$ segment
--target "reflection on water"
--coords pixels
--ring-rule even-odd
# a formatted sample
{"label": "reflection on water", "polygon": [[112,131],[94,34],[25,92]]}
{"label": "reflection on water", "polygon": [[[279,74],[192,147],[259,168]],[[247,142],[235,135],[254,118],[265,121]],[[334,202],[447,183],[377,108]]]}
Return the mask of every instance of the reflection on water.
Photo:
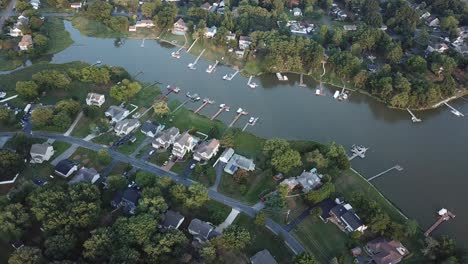
{"label": "reflection on water", "polygon": [[[166,43],[158,43],[153,40],[146,40],[144,48],[141,47],[141,40],[123,40],[120,46],[116,48],[114,39],[99,39],[82,36],[66,21],[66,26],[75,42],[84,45],[75,45],[54,56],[53,63],[61,63],[79,60],[91,63],[100,60],[107,64],[125,67],[132,74],[143,71],[137,78],[146,82],[161,81],[164,87],[168,84],[179,86],[184,91],[179,95],[171,95],[171,98],[183,100],[185,92],[198,93],[203,97],[209,97],[217,102],[206,107],[199,114],[210,116],[216,112],[219,104],[226,103],[234,109],[241,107],[254,116],[260,117],[261,123],[247,130],[264,137],[281,137],[291,139],[306,139],[326,142],[334,140],[348,148],[353,144],[361,144],[371,148],[365,159],[353,160],[353,167],[368,177],[372,176],[397,164],[403,167],[405,171],[389,173],[373,182],[382,192],[409,216],[417,219],[424,227],[428,227],[434,220],[434,212],[442,206],[446,207],[458,215],[457,219],[441,226],[437,231],[454,236],[467,243],[468,237],[462,235],[468,216],[468,208],[461,197],[465,197],[467,182],[468,122],[463,118],[456,118],[445,108],[416,113],[423,119],[423,123],[413,124],[407,111],[388,109],[381,103],[366,96],[355,92],[351,94],[349,101],[340,102],[330,97],[337,88],[331,87],[327,88],[325,97],[315,95],[316,82],[305,76],[305,81],[309,88],[298,87],[298,75],[288,74],[289,81],[279,82],[274,74],[267,74],[253,79],[261,86],[251,90],[247,85],[247,78],[238,75],[231,81],[221,80],[223,75],[235,72],[231,68],[220,65],[215,73],[207,74],[204,69],[211,63],[202,60],[198,62],[196,71],[188,70],[187,64],[194,61],[194,57],[183,52],[179,60],[171,58],[170,53],[178,48]],[[220,114],[219,120],[228,123],[234,118],[234,112]],[[452,104],[463,112],[468,112],[468,105],[462,101],[456,101]],[[240,119],[235,127],[243,127],[248,120],[248,116]],[[188,104],[191,109],[199,106],[200,102]]]}

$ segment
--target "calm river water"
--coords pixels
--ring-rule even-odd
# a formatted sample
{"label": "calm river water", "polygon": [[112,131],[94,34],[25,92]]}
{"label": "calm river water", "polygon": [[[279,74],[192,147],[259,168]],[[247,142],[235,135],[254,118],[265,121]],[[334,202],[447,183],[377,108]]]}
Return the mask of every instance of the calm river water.
{"label": "calm river water", "polygon": [[[467,118],[457,118],[445,107],[438,109],[415,113],[424,121],[418,124],[413,124],[407,111],[391,110],[380,103],[364,95],[354,93],[348,102],[338,102],[330,96],[333,91],[329,90],[326,97],[315,97],[314,89],[299,87],[297,76],[289,76],[290,82],[278,82],[274,75],[268,75],[253,79],[260,85],[255,89],[251,89],[246,85],[247,79],[238,75],[231,81],[222,80],[223,75],[234,72],[231,68],[222,66],[210,75],[205,72],[209,62],[200,60],[195,71],[188,69],[186,65],[194,60],[193,56],[183,53],[179,60],[173,59],[169,54],[176,49],[162,45],[155,41],[146,40],[143,49],[140,40],[125,40],[121,47],[114,46],[114,39],[106,39],[86,37],[73,28],[69,22],[65,22],[75,44],[53,57],[52,63],[62,63],[79,60],[94,64],[98,59],[107,64],[125,67],[132,74],[143,71],[137,78],[144,82],[160,81],[165,85],[170,84],[177,85],[183,89],[183,94],[173,96],[182,100],[186,91],[198,93],[202,98],[209,97],[217,102],[203,109],[200,114],[210,116],[217,110],[220,103],[226,103],[234,110],[241,107],[251,115],[260,117],[260,123],[246,129],[262,137],[278,137],[290,139],[307,139],[322,142],[335,141],[349,148],[353,144],[361,144],[370,148],[365,159],[355,159],[351,165],[366,177],[370,177],[397,164],[405,169],[401,172],[393,171],[380,178],[376,179],[374,183],[384,195],[392,201],[409,217],[417,219],[424,229],[430,226],[435,220],[435,212],[443,206],[458,215],[456,219],[443,224],[434,234],[447,234],[468,245],[468,232],[465,224],[468,220],[468,129]],[[461,99],[449,103],[464,113],[468,113],[468,104]],[[222,113],[218,118],[229,124],[234,116],[234,111]],[[242,117],[235,126],[243,127],[249,117]],[[312,80],[304,79],[310,88],[316,86]],[[199,107],[200,103],[187,105],[191,108]]]}

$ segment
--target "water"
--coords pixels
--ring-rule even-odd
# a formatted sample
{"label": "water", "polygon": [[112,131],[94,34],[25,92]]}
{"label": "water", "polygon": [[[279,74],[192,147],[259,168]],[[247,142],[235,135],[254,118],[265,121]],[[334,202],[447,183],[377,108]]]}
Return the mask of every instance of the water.
{"label": "water", "polygon": [[[200,60],[195,71],[188,69],[187,65],[195,60],[195,56],[181,52],[182,57],[178,60],[169,55],[178,48],[161,45],[152,40],[146,40],[144,49],[140,46],[142,40],[126,40],[122,46],[116,48],[114,39],[99,39],[82,36],[69,22],[65,22],[75,44],[52,58],[52,63],[62,63],[79,60],[94,64],[98,59],[107,64],[125,67],[132,74],[143,71],[137,78],[146,82],[160,81],[165,85],[169,84],[181,87],[182,93],[171,97],[183,99],[186,92],[197,93],[203,98],[208,97],[217,102],[204,108],[200,113],[209,116],[213,115],[221,102],[231,106],[231,111],[222,113],[218,118],[229,124],[234,117],[234,111],[240,106],[250,114],[241,118],[234,127],[243,127],[250,116],[259,116],[260,120],[255,127],[248,126],[247,130],[264,137],[280,137],[290,139],[308,139],[325,143],[334,140],[348,148],[353,144],[361,144],[370,148],[364,160],[357,158],[352,162],[353,167],[368,178],[397,164],[405,169],[401,172],[393,171],[375,180],[374,184],[409,217],[417,219],[425,230],[436,220],[435,212],[442,207],[446,207],[457,215],[455,219],[441,225],[434,234],[447,234],[466,244],[468,240],[465,224],[468,217],[468,207],[463,203],[468,200],[466,193],[468,182],[468,123],[466,118],[457,118],[445,107],[438,109],[414,113],[424,121],[417,124],[412,123],[409,114],[405,111],[388,109],[382,104],[364,95],[354,93],[348,102],[339,102],[330,97],[335,89],[327,90],[327,97],[315,96],[315,83],[306,77],[305,81],[311,88],[298,87],[298,76],[288,75],[290,82],[278,82],[274,74],[252,79],[260,86],[251,90],[247,85],[248,78],[238,75],[231,81],[225,81],[221,79],[223,75],[235,72],[231,68],[219,65],[214,73],[208,75],[205,71],[211,62]],[[468,113],[468,104],[461,99],[449,103],[463,113]],[[195,109],[199,106],[200,102],[187,104],[190,108]]]}

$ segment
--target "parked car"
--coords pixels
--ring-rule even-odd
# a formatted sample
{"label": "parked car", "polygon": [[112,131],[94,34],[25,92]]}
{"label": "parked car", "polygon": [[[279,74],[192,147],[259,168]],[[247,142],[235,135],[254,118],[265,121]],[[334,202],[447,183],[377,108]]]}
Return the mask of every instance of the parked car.
{"label": "parked car", "polygon": [[190,168],[190,169],[194,169],[196,167],[196,163],[195,163],[191,165]]}
{"label": "parked car", "polygon": [[156,150],[151,150],[149,153],[149,155],[152,155],[155,151]]}

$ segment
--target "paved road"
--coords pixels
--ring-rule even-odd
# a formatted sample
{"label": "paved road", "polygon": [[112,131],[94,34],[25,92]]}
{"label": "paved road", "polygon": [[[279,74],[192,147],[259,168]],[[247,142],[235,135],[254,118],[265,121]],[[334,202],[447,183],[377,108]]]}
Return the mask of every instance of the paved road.
{"label": "paved road", "polygon": [[16,5],[17,0],[11,0],[7,7],[3,10],[2,15],[0,18],[0,30],[2,30],[5,22],[8,18],[14,14],[13,9]]}
{"label": "paved road", "polygon": [[[85,140],[60,134],[47,132],[33,132],[31,136],[35,137],[49,139],[53,139],[77,145],[94,151],[98,151],[102,149],[109,149],[109,154],[113,159],[121,162],[130,163],[135,168],[140,169],[159,176],[169,176],[176,182],[185,186],[190,186],[196,182],[184,177],[181,177],[173,172],[164,170],[160,167],[143,160],[131,157],[111,149],[106,146],[86,141]],[[259,211],[234,199],[226,196],[210,189],[208,192],[210,198],[221,203],[246,214],[251,217],[254,217]],[[280,225],[268,218],[266,222],[266,227],[276,234],[281,234],[287,244],[295,254],[299,254],[305,251],[302,245],[286,230]],[[0,132],[0,137],[13,136],[16,132]]]}

